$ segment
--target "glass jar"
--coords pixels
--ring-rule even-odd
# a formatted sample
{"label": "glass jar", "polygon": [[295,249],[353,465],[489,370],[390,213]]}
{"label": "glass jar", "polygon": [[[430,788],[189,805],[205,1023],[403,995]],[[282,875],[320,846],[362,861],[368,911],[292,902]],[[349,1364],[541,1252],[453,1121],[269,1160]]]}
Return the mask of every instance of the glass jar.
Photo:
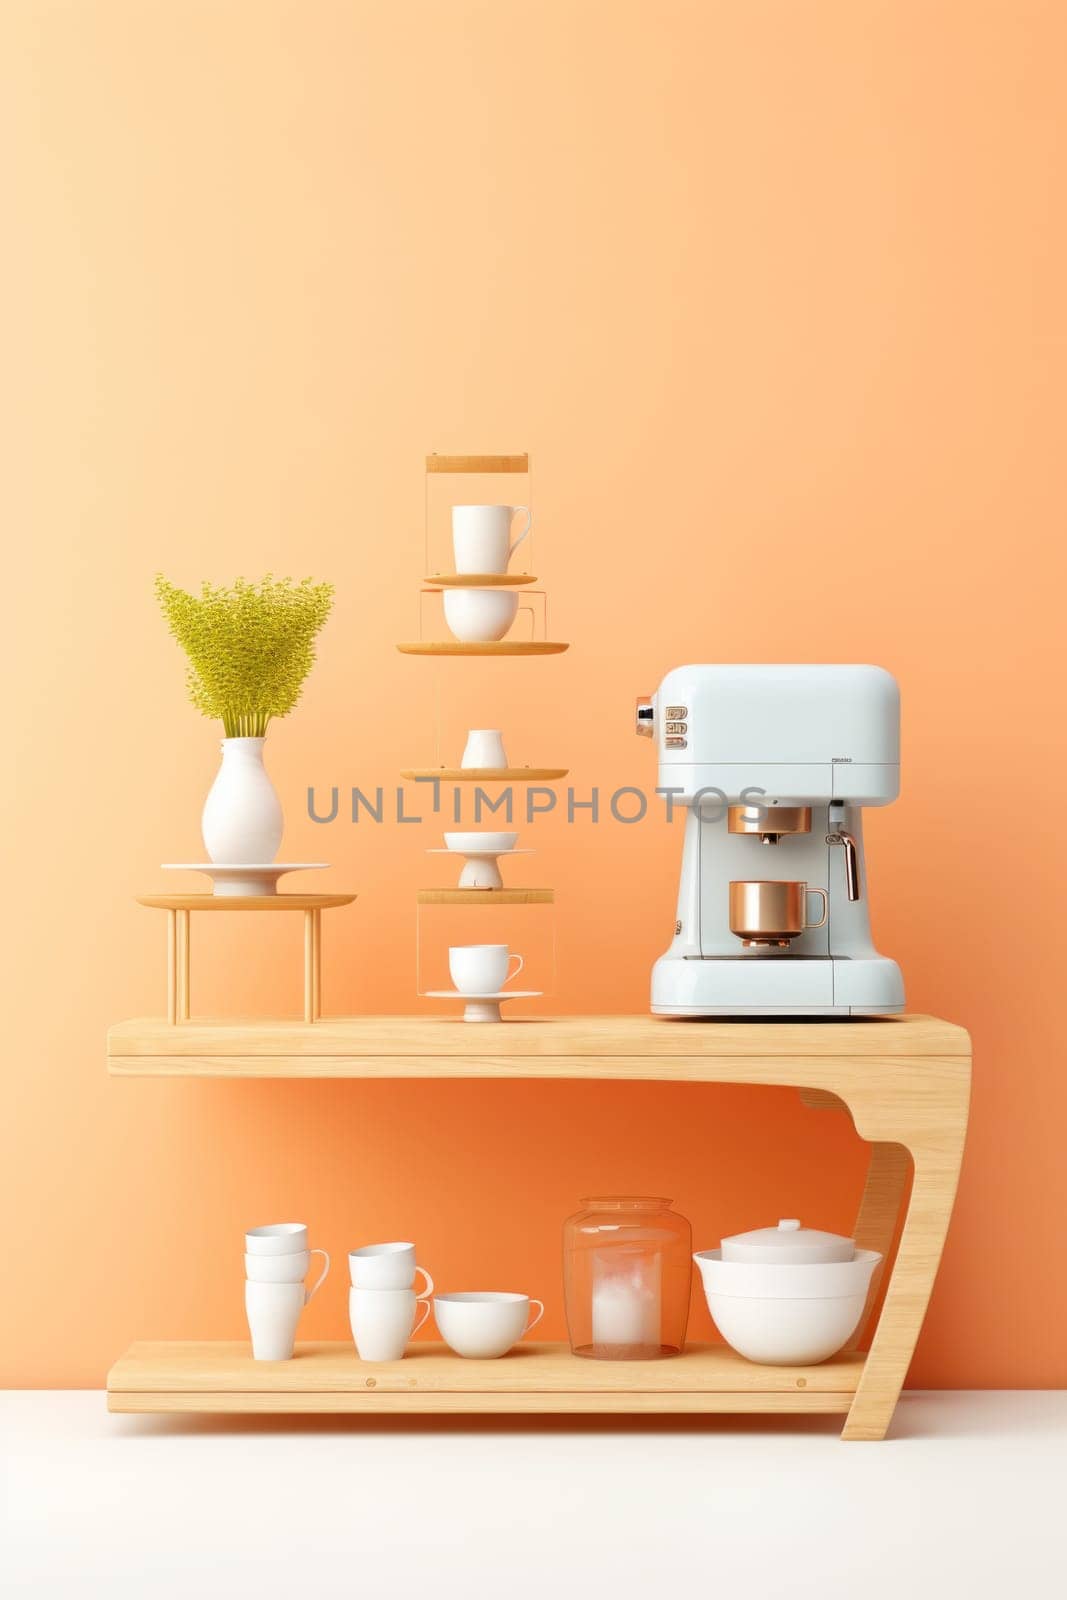
{"label": "glass jar", "polygon": [[581,1201],[583,1209],[565,1222],[563,1238],[565,1307],[572,1351],[577,1355],[598,1359],[647,1359],[678,1354],[683,1349],[690,1302],[692,1259],[691,1227],[687,1220],[671,1210],[669,1198],[591,1197]]}

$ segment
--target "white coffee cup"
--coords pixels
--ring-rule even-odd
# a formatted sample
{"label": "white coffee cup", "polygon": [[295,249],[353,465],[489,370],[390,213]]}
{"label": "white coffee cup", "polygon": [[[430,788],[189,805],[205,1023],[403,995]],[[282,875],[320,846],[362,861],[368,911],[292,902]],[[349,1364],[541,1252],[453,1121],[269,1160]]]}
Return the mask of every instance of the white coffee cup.
{"label": "white coffee cup", "polygon": [[281,1255],[267,1256],[244,1254],[246,1276],[249,1281],[273,1283],[303,1282],[309,1269],[311,1256],[320,1254],[326,1263],[322,1276],[329,1270],[330,1260],[328,1253],[321,1249],[312,1249]]}
{"label": "white coffee cup", "polygon": [[[349,1314],[351,1331],[360,1359],[370,1362],[394,1361],[402,1358],[408,1341],[427,1319],[431,1303],[429,1299],[417,1300],[412,1289],[369,1289],[352,1287],[349,1293]],[[415,1321],[417,1307],[421,1307],[421,1316]]]}
{"label": "white coffee cup", "polygon": [[245,1234],[245,1249],[247,1254],[265,1256],[286,1254],[308,1249],[308,1231],[306,1225],[297,1223],[279,1223],[253,1228]]}
{"label": "white coffee cup", "polygon": [[477,729],[469,731],[460,766],[465,769],[473,768],[505,769],[508,764],[501,730]]}
{"label": "white coffee cup", "polygon": [[404,1241],[363,1246],[349,1253],[349,1263],[352,1287],[367,1289],[409,1289],[413,1287],[416,1272],[422,1275],[425,1284],[416,1297],[422,1299],[433,1293],[433,1279],[426,1270],[415,1263],[415,1245]]}
{"label": "white coffee cup", "polygon": [[[517,1293],[464,1292],[434,1296],[433,1304],[435,1319],[442,1337],[454,1352],[463,1357],[483,1359],[501,1357],[539,1322],[544,1313],[544,1302]],[[535,1315],[530,1316],[531,1304],[538,1308]]]}
{"label": "white coffee cup", "polygon": [[[502,574],[506,571],[512,555],[531,530],[532,514],[527,506],[473,505],[453,505],[452,520],[455,572],[462,574]],[[518,512],[526,512],[526,522],[520,534],[510,543],[510,532],[513,519]]]}
{"label": "white coffee cup", "polygon": [[456,639],[462,642],[479,643],[500,641],[505,636],[515,619],[520,601],[516,591],[503,588],[451,588],[443,591],[443,604],[446,623]]}
{"label": "white coffee cup", "polygon": [[251,1338],[253,1359],[274,1361],[286,1360],[292,1357],[296,1331],[301,1312],[318,1287],[318,1283],[308,1292],[302,1283],[273,1283],[245,1281],[245,1307]]}
{"label": "white coffee cup", "polygon": [[[449,947],[449,969],[453,984],[459,993],[474,995],[493,995],[501,992],[505,984],[518,975],[524,965],[524,958],[517,953],[510,953],[506,944],[485,944]],[[518,961],[514,971],[508,971],[511,961]]]}

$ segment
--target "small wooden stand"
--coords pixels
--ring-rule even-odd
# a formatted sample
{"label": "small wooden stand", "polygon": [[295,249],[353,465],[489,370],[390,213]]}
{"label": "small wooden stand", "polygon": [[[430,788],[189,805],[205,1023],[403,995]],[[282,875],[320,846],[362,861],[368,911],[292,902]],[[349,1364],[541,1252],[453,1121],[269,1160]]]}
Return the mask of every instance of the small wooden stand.
{"label": "small wooden stand", "polygon": [[321,914],[322,910],[351,904],[356,894],[281,894],[265,896],[215,895],[208,893],[138,896],[138,904],[168,911],[168,1023],[173,1026],[190,1020],[190,954],[191,912],[196,911],[303,911],[305,927],[304,956],[304,1021],[310,1023],[321,1017]]}

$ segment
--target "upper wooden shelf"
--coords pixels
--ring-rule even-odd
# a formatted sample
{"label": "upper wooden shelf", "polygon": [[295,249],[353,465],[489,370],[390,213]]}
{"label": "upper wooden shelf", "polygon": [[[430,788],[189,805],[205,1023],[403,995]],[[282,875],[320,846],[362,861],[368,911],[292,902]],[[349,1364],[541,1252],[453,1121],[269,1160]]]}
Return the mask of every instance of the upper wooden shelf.
{"label": "upper wooden shelf", "polygon": [[514,455],[444,455],[433,453],[426,456],[426,472],[431,474],[448,473],[529,473],[529,453]]}
{"label": "upper wooden shelf", "polygon": [[821,1090],[856,1104],[892,1111],[897,1095],[910,1116],[922,1120],[943,1115],[943,1095],[966,1091],[970,1067],[970,1040],[964,1029],[932,1017],[916,1016],[850,1021],[690,1021],[639,1016],[573,1016],[468,1026],[451,1017],[377,1016],[323,1018],[311,1025],[283,1019],[189,1021],[176,1028],[161,1019],[135,1019],[114,1024],[108,1034],[109,1069],[115,1074],[262,1077],[526,1077],[748,1082]]}
{"label": "upper wooden shelf", "polygon": [[467,642],[456,640],[438,641],[416,641],[398,643],[397,648],[401,653],[429,656],[541,656],[562,653],[569,648],[569,643],[541,640],[505,640],[489,642]]}
{"label": "upper wooden shelf", "polygon": [[537,581],[536,576],[531,574],[511,574],[505,573],[477,574],[439,573],[426,576],[423,581],[435,590],[445,588],[482,587],[509,587],[527,585]]}

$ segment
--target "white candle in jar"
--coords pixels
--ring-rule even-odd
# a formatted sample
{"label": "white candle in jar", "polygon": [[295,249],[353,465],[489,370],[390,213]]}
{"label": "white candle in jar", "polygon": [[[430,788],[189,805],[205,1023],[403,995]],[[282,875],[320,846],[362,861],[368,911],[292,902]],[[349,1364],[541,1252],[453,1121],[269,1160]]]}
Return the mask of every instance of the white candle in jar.
{"label": "white candle in jar", "polygon": [[606,1254],[594,1260],[592,1299],[592,1341],[594,1346],[659,1348],[661,1341],[660,1257],[612,1257]]}

